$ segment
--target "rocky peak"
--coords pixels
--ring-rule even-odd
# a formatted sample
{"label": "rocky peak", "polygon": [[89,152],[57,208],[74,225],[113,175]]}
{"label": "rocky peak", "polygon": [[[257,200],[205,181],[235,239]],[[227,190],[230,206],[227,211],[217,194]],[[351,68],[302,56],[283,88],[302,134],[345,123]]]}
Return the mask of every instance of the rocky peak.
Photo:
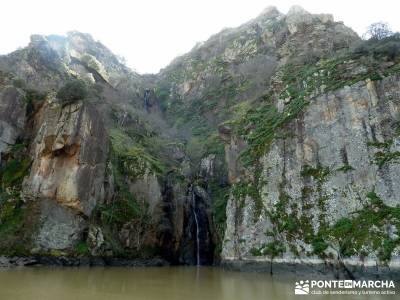
{"label": "rocky peak", "polygon": [[274,6],[267,6],[262,12],[256,19],[265,19],[263,20],[270,19],[274,19],[278,17],[283,16],[283,14]]}
{"label": "rocky peak", "polygon": [[288,26],[290,33],[294,33],[297,32],[299,24],[300,25],[308,25],[312,24],[314,19],[312,14],[311,14],[299,6],[292,6],[289,10],[286,16],[286,22]]}
{"label": "rocky peak", "polygon": [[286,15],[286,22],[288,25],[289,30],[291,34],[295,33],[299,30],[299,26],[306,26],[311,25],[315,23],[321,23],[325,24],[329,22],[334,22],[333,16],[329,14],[312,14],[307,11],[299,6],[292,6]]}
{"label": "rocky peak", "polygon": [[281,14],[277,8],[276,6],[270,6],[266,7],[261,13],[260,16],[262,15],[266,16],[273,15],[271,16],[279,15]]}
{"label": "rocky peak", "polygon": [[287,14],[287,17],[300,16],[308,16],[312,14],[310,13],[302,7],[298,5],[294,5],[290,7]]}
{"label": "rocky peak", "polygon": [[92,35],[88,33],[84,33],[77,31],[69,31],[67,34],[67,38],[71,41],[75,40],[79,41],[88,45],[91,44],[95,44],[96,42],[92,36]]}
{"label": "rocky peak", "polygon": [[47,41],[46,37],[42,35],[36,34],[34,34],[30,36],[30,43],[33,47],[34,46],[38,44],[40,44]]}

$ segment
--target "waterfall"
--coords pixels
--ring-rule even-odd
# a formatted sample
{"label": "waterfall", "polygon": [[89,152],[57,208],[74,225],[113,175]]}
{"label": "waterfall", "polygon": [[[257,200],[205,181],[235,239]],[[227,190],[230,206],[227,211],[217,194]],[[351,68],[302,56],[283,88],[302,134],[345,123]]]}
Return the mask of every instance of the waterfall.
{"label": "waterfall", "polygon": [[196,238],[197,246],[196,244],[197,256],[197,266],[200,266],[200,245],[199,228],[199,224],[197,215],[195,207],[195,195],[193,187],[192,190],[192,203],[193,211],[196,227]]}

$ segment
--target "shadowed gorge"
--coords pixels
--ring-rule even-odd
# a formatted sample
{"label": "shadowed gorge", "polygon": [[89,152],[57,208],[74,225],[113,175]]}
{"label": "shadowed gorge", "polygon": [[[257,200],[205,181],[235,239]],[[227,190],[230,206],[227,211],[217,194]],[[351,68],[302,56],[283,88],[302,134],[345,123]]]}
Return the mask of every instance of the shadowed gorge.
{"label": "shadowed gorge", "polygon": [[240,268],[265,266],[272,273],[275,264],[310,264],[344,277],[356,277],[369,267],[376,276],[386,273],[398,274],[400,258],[400,175],[400,39],[397,33],[377,39],[362,40],[354,31],[328,14],[312,14],[295,5],[286,15],[271,6],[254,19],[236,28],[226,29],[197,45],[188,53],[177,58],[157,74],[138,74],[129,69],[107,48],[88,34],[73,31],[64,36],[32,36],[28,46],[0,58],[0,255],[7,257],[0,264],[16,264],[10,257],[21,257],[20,264],[51,263],[65,265],[159,265],[170,264],[203,265],[222,264]]}

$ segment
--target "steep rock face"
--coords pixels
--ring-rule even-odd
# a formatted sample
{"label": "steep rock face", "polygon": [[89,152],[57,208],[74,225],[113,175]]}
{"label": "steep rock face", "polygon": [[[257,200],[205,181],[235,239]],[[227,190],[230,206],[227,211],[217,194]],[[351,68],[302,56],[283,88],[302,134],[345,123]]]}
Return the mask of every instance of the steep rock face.
{"label": "steep rock face", "polygon": [[53,199],[42,199],[40,202],[40,214],[39,218],[40,226],[34,238],[34,250],[44,252],[58,250],[60,251],[73,249],[82,238],[83,232],[87,227],[87,221],[75,211],[67,207],[57,204]]}
{"label": "steep rock face", "polygon": [[238,102],[255,99],[263,94],[268,86],[270,78],[277,71],[277,67],[289,62],[314,62],[319,59],[330,56],[334,53],[347,48],[360,40],[356,33],[339,22],[334,22],[332,16],[326,15],[313,15],[298,7],[292,8],[287,15],[282,14],[273,6],[264,11],[261,15],[237,28],[224,30],[213,36],[205,42],[198,45],[189,53],[177,58],[166,68],[162,70],[159,75],[158,92],[168,115],[176,117],[175,121],[180,121],[182,117],[175,113],[186,113],[191,112],[199,116],[208,124],[214,125],[227,119],[225,108],[232,109]]}
{"label": "steep rock face", "polygon": [[[24,129],[25,125],[26,117],[25,118],[26,106],[24,102],[24,94],[19,90],[11,85],[8,85],[4,82],[0,82],[0,153],[0,162],[1,160],[2,153],[7,152],[8,148],[15,143],[17,138],[21,135]],[[4,77],[4,81],[9,80]],[[2,75],[0,73],[0,78]]]}
{"label": "steep rock face", "polygon": [[47,106],[43,112],[44,118],[35,138],[32,154],[34,160],[30,175],[26,181],[25,189],[27,197],[38,198],[51,198],[64,205],[80,211],[88,216],[98,200],[104,198],[104,190],[103,186],[105,165],[107,154],[107,143],[104,133],[104,127],[95,110],[89,106],[78,103],[62,107],[56,104]]}
{"label": "steep rock face", "polygon": [[[119,233],[119,237],[123,245],[127,249],[132,249],[139,251],[145,248],[152,248],[156,250],[162,248],[164,244],[159,240],[160,229],[159,227],[163,219],[168,217],[166,212],[162,209],[167,202],[176,198],[172,196],[166,200],[164,197],[164,192],[161,179],[149,169],[147,168],[142,175],[137,178],[129,180],[126,183],[130,193],[135,196],[135,201],[140,205],[142,212],[142,218],[136,218],[125,223]],[[171,234],[170,238],[178,238],[172,235],[173,227],[170,223],[171,226],[164,230]],[[173,214],[179,211],[179,207],[175,207],[175,209],[168,213]]]}
{"label": "steep rock face", "polygon": [[211,200],[207,192],[200,186],[187,186],[188,183],[176,181],[173,174],[167,174],[165,178],[157,178],[154,174],[146,173],[143,177],[128,185],[136,200],[143,205],[145,217],[137,218],[125,223],[119,233],[119,237],[126,249],[137,251],[147,251],[144,249],[151,249],[163,257],[174,263],[194,265],[199,264],[211,264],[213,260],[215,240],[211,209]]}
{"label": "steep rock face", "polygon": [[[227,207],[227,223],[222,254],[224,259],[258,259],[282,256],[284,261],[294,261],[299,258],[309,262],[313,258],[336,258],[340,260],[347,256],[352,256],[352,264],[365,260],[367,264],[390,260],[385,251],[391,252],[393,264],[398,258],[400,248],[396,243],[399,225],[396,213],[399,203],[398,176],[400,169],[399,163],[398,123],[400,80],[397,74],[378,81],[372,81],[368,79],[332,92],[324,93],[311,99],[308,108],[298,117],[286,126],[287,136],[274,141],[265,155],[259,159],[259,174],[254,171],[246,175],[258,176],[258,193],[245,192],[232,195]],[[238,146],[232,139],[227,146],[230,150]],[[393,249],[385,249],[385,243],[393,243]],[[342,231],[344,224],[349,228]],[[283,246],[278,251],[276,245]]]}
{"label": "steep rock face", "polygon": [[[38,243],[45,248],[69,248],[80,237],[78,233],[82,232],[84,228],[81,214],[89,217],[94,207],[104,199],[104,185],[105,167],[108,150],[108,144],[105,136],[102,121],[95,109],[89,105],[79,103],[63,106],[57,103],[46,103],[42,109],[40,122],[31,149],[33,161],[30,174],[25,180],[23,186],[24,197],[32,201],[43,201],[43,208],[41,212],[42,226],[39,231]],[[60,239],[65,240],[60,245],[56,244]],[[57,240],[52,238],[58,236]]]}
{"label": "steep rock face", "polygon": [[148,206],[148,211],[150,215],[154,222],[159,221],[160,214],[159,210],[162,199],[162,188],[160,184],[156,175],[149,172],[144,174],[143,178],[141,178],[129,184],[129,188],[132,193],[136,196],[138,200],[142,202],[145,201]]}
{"label": "steep rock face", "polygon": [[[359,37],[350,29],[327,15],[313,15],[297,7],[291,9],[286,16],[272,7],[265,10],[260,16],[237,28],[224,30],[203,43],[197,45],[191,52],[176,59],[166,68],[161,71],[156,86],[156,94],[159,98],[167,120],[181,131],[187,142],[187,149],[190,153],[191,162],[201,168],[201,160],[211,155],[216,155],[217,174],[207,180],[212,201],[214,218],[226,202],[227,182],[234,184],[240,183],[247,177],[254,178],[260,176],[251,169],[247,170],[241,166],[240,159],[241,154],[246,148],[246,144],[231,125],[232,116],[238,115],[246,117],[245,112],[257,107],[269,90],[281,85],[275,78],[286,64],[312,64],[335,53],[346,50],[359,41]],[[241,215],[234,215],[234,203],[229,202],[226,209],[228,228],[242,221]],[[251,222],[244,220],[247,224],[242,226],[262,237],[265,231],[261,228],[254,227]],[[224,214],[220,214],[218,228],[224,228],[225,223]],[[245,241],[240,237],[232,238],[227,234],[233,244]],[[239,207],[253,206],[250,198]],[[286,96],[282,107],[291,100]],[[225,144],[216,138],[218,132]],[[243,130],[252,130],[250,125]],[[226,164],[220,164],[225,158]],[[260,210],[258,203],[255,210]]]}
{"label": "steep rock face", "polygon": [[234,134],[231,127],[225,125],[219,126],[219,132],[220,138],[224,141],[225,145],[224,147],[225,153],[225,159],[227,166],[228,177],[229,183],[233,184],[237,182],[243,174],[244,170],[240,162],[240,153],[244,150],[246,146],[245,142]]}
{"label": "steep rock face", "polygon": [[[12,203],[21,208],[24,219],[32,219],[35,224],[29,232],[25,229],[20,231],[33,239],[19,250],[27,253],[38,251],[49,254],[53,250],[61,250],[68,254],[76,254],[77,249],[93,255],[130,255],[134,257],[145,257],[159,255],[178,262],[185,231],[183,218],[192,218],[191,210],[186,212],[187,182],[170,181],[164,170],[165,161],[170,165],[178,164],[185,156],[179,146],[164,147],[160,141],[172,139],[159,116],[158,101],[153,91],[137,84],[142,80],[127,68],[106,48],[88,35],[74,32],[65,37],[55,36],[32,36],[30,46],[0,58],[0,68],[14,74],[4,78],[4,86],[9,88],[1,99],[8,128],[2,131],[8,145],[1,145],[9,158],[4,164],[15,168],[13,156],[8,153],[18,137],[25,139],[17,147],[27,147],[32,161],[24,158],[21,163],[17,160],[17,167],[29,172],[21,187],[19,183],[3,192],[7,195],[15,191],[15,197]],[[61,103],[53,91],[75,77],[84,81],[89,89],[88,98],[74,103]],[[12,215],[0,222],[13,222]],[[147,90],[148,102],[142,98]],[[31,205],[35,206],[35,210],[30,210]],[[26,104],[21,99],[26,96]]]}

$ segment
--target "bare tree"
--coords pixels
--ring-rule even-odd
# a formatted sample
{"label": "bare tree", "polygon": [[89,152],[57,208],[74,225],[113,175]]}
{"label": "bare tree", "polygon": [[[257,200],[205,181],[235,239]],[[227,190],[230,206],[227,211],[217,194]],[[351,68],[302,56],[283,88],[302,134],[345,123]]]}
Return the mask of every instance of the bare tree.
{"label": "bare tree", "polygon": [[365,39],[382,40],[382,39],[390,36],[394,34],[393,33],[387,23],[379,22],[370,25],[367,30],[363,37]]}

